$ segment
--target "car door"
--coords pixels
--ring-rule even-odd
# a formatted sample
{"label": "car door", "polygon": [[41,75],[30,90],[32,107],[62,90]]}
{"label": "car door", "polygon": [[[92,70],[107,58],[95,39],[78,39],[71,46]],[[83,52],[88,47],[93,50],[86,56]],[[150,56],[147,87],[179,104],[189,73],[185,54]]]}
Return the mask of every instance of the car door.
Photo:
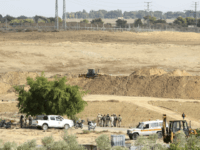
{"label": "car door", "polygon": [[58,127],[60,127],[58,128],[63,127],[63,125],[62,118],[60,117],[56,117],[57,128]]}
{"label": "car door", "polygon": [[151,134],[154,134],[158,132],[159,131],[161,131],[161,129],[158,124],[158,122],[153,122],[155,123],[151,123],[150,126]]}
{"label": "car door", "polygon": [[143,127],[142,131],[141,129],[141,134],[144,135],[150,135],[152,131],[150,129],[150,125],[149,124],[145,124]]}
{"label": "car door", "polygon": [[57,124],[55,117],[53,116],[50,117],[49,127],[57,127],[58,122]]}

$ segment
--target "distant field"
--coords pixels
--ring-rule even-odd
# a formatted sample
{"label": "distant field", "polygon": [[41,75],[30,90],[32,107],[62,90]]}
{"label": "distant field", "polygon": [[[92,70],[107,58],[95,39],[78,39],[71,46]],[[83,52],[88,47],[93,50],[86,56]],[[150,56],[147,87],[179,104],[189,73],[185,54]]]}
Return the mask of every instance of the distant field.
{"label": "distant field", "polygon": [[[108,23],[115,24],[115,23],[117,19],[101,19],[105,22],[103,23]],[[67,22],[79,22],[84,19],[67,19]],[[133,23],[135,19],[124,19],[127,20],[127,23]],[[175,19],[166,19],[167,23],[172,23],[174,20]],[[86,20],[92,21],[92,19],[88,19]]]}

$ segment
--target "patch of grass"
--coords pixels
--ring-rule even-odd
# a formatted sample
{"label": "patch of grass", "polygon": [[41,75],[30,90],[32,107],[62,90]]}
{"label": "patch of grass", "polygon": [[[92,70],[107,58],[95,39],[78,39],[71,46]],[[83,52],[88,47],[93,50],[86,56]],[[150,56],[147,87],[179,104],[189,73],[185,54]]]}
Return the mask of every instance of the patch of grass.
{"label": "patch of grass", "polygon": [[88,130],[87,130],[83,130],[83,133],[81,134],[88,134],[92,132]]}
{"label": "patch of grass", "polygon": [[108,100],[105,102],[119,102],[119,100]]}
{"label": "patch of grass", "polygon": [[110,132],[107,130],[102,130],[104,131],[100,131],[103,132]]}

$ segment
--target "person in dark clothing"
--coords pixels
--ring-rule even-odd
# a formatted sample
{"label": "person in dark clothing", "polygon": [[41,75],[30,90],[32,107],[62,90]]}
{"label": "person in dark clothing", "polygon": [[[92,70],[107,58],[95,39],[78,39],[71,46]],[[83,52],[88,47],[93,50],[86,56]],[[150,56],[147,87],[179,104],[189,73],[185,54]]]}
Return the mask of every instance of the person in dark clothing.
{"label": "person in dark clothing", "polygon": [[24,121],[24,117],[25,116],[21,115],[20,119],[20,123],[21,129],[23,126]]}
{"label": "person in dark clothing", "polygon": [[183,121],[186,116],[184,113],[184,111],[182,115],[183,119]]}

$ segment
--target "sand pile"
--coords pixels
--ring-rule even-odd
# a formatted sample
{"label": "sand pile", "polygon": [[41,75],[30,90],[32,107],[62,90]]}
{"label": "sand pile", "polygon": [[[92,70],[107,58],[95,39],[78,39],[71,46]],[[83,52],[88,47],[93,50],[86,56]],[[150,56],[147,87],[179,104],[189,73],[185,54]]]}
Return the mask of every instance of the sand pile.
{"label": "sand pile", "polygon": [[134,96],[156,97],[171,98],[194,99],[200,99],[200,77],[198,76],[165,76],[167,75],[161,76],[140,76],[134,75],[136,76],[126,76],[122,77],[116,76],[103,76],[93,80],[91,79],[86,79],[82,78],[76,79],[71,79],[66,83],[73,85],[77,85],[81,87],[85,90],[89,90],[91,95],[92,94],[104,94],[111,95]]}
{"label": "sand pile", "polygon": [[[6,73],[0,74],[0,94],[3,94],[8,92],[12,92],[15,90],[11,87],[14,85],[26,85],[27,82],[26,79],[28,76],[34,79],[35,79],[35,77],[39,74],[32,72],[10,72]],[[27,89],[29,88],[24,88]]]}
{"label": "sand pile", "polygon": [[[200,76],[189,76],[188,72],[176,70],[170,73],[166,73],[164,70],[156,68],[145,69],[143,68],[133,73],[129,76],[109,76],[107,75],[94,79],[76,78],[78,77],[66,75],[67,80],[66,84],[75,85],[79,86],[85,90],[89,90],[91,94],[105,94],[111,95],[134,96],[157,97],[169,98],[200,99]],[[14,72],[12,73],[8,73],[1,75],[0,80],[0,94],[2,94],[10,92],[14,92],[11,85],[21,85],[26,84],[26,77],[29,76],[33,78],[38,75],[35,73],[28,73]],[[49,78],[50,82],[54,80],[53,78]],[[28,86],[24,89],[28,90]]]}
{"label": "sand pile", "polygon": [[129,75],[132,76],[136,75],[143,76],[147,76],[158,75],[162,75],[166,73],[168,73],[162,69],[156,68],[141,68],[143,69],[139,69],[134,72],[131,74]]}
{"label": "sand pile", "polygon": [[172,72],[167,74],[170,76],[193,76],[184,70],[181,70],[177,69]]}

